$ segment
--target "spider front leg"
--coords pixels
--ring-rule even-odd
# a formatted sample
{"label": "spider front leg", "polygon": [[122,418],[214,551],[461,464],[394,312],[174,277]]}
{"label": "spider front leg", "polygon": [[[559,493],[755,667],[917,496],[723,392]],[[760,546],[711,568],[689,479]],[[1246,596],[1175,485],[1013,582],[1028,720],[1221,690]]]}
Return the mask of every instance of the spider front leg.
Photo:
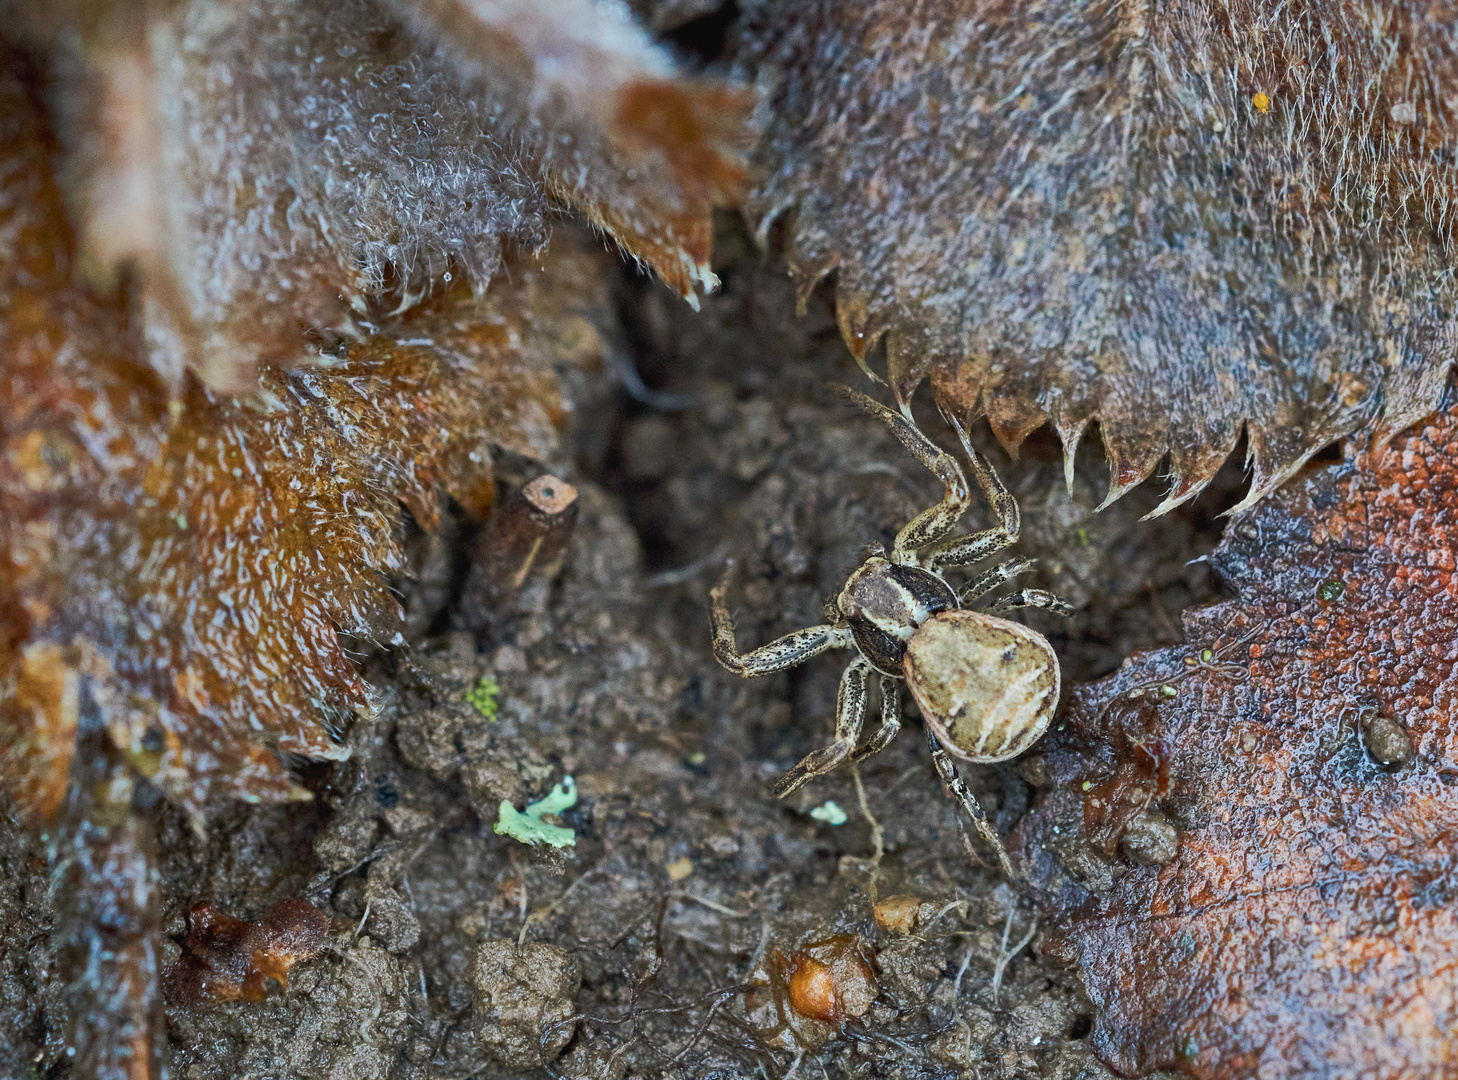
{"label": "spider front leg", "polygon": [[719,583],[711,590],[711,619],[714,655],[724,668],[745,678],[771,674],[797,665],[829,649],[847,647],[855,643],[849,628],[823,625],[795,631],[746,654],[740,654],[737,649],[733,619],[724,600],[732,578],[734,563],[730,560]]}
{"label": "spider front leg", "polygon": [[831,389],[840,396],[888,425],[899,441],[925,466],[943,482],[946,491],[941,502],[918,515],[897,534],[891,556],[893,562],[917,565],[916,550],[944,539],[955,527],[970,505],[970,495],[965,475],[956,459],[927,438],[909,419],[861,393],[839,384],[831,384]]}
{"label": "spider front leg", "polygon": [[979,834],[994,850],[1004,873],[1011,881],[1017,877],[1001,839],[987,818],[985,813],[960,776],[955,765],[930,728],[926,730],[934,765],[947,791],[959,804],[972,820]]}
{"label": "spider front leg", "polygon": [[991,467],[972,445],[966,427],[956,416],[944,411],[943,416],[956,432],[984,497],[998,516],[999,525],[957,540],[928,555],[923,561],[931,569],[974,564],[1016,543],[1020,535],[1020,511],[1015,498],[1005,487]]}
{"label": "spider front leg", "polygon": [[835,741],[831,744],[809,754],[788,773],[773,790],[777,798],[785,798],[812,778],[831,771],[844,762],[854,749],[864,722],[867,685],[872,666],[863,656],[858,655],[847,667],[842,677],[838,696]]}

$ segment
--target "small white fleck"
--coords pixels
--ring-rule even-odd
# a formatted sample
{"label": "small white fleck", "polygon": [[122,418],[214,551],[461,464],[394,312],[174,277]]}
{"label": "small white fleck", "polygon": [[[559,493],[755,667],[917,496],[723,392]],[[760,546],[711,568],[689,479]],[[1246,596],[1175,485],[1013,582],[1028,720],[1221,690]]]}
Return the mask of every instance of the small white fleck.
{"label": "small white fleck", "polygon": [[847,813],[832,800],[828,800],[824,803],[810,810],[809,814],[813,819],[824,822],[833,826],[843,825],[848,819]]}

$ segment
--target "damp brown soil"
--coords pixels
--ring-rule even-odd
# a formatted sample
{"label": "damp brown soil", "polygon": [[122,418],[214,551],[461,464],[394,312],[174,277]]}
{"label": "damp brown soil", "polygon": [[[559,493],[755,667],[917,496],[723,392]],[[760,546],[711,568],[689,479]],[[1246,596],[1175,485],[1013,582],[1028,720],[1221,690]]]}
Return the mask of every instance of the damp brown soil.
{"label": "damp brown soil", "polygon": [[[201,828],[160,802],[154,809],[164,900],[164,965],[180,955],[195,903],[248,920],[283,898],[306,897],[332,919],[329,948],[268,987],[263,1000],[168,1004],[172,1076],[436,1080],[503,1077],[1099,1077],[1109,1075],[1087,1045],[1093,1017],[1076,969],[1045,955],[1035,906],[966,832],[936,779],[913,708],[899,740],[854,772],[845,767],[779,802],[770,788],[804,754],[828,741],[843,658],[831,654],[785,674],[745,682],[718,668],[710,654],[706,594],[727,557],[739,561],[731,596],[742,649],[813,622],[867,549],[940,497],[940,485],[885,430],[826,390],[831,380],[875,392],[842,344],[825,289],[798,316],[783,264],[757,251],[736,221],[724,218],[716,240],[723,287],[697,315],[661,286],[623,270],[614,295],[621,332],[612,371],[564,374],[573,421],[560,458],[543,464],[578,488],[576,524],[555,574],[528,576],[520,589],[490,588],[472,562],[481,538],[452,518],[437,536],[413,535],[416,577],[397,583],[416,634],[411,651],[362,657],[379,708],[350,727],[348,761],[298,767],[313,802],[283,806],[215,805]],[[1061,656],[1065,686],[1109,674],[1132,652],[1180,642],[1179,611],[1218,598],[1205,557],[1220,538],[1216,514],[1237,500],[1240,472],[1229,467],[1202,498],[1150,523],[1138,520],[1160,501],[1154,483],[1097,514],[1109,476],[1095,437],[1084,441],[1068,491],[1059,444],[1039,432],[1013,463],[982,428],[974,436],[1022,503],[1023,553],[1041,560],[1030,582],[1065,596],[1079,609],[1072,620],[1028,614]],[[0,856],[0,1048],[18,1072],[65,1078],[62,1001],[47,948],[50,914],[42,841],[5,826]],[[793,1006],[794,974],[777,999],[774,975],[852,935],[857,1007],[778,1027],[772,1013]],[[571,775],[579,800],[556,819],[576,835],[572,848],[534,848],[494,831],[503,799],[522,809]],[[1035,793],[1025,764],[964,768],[965,778],[1004,834],[1022,818]],[[502,484],[538,471],[531,462],[502,458]],[[930,408],[918,419],[944,445],[952,436]],[[893,896],[897,918],[875,919],[875,904]],[[976,506],[969,527],[992,525],[990,508]]]}

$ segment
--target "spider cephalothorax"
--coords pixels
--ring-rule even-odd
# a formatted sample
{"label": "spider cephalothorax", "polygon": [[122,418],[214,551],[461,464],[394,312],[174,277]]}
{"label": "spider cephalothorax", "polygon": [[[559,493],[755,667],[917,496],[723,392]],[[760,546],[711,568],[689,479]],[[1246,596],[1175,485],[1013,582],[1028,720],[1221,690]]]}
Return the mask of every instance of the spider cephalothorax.
{"label": "spider cephalothorax", "polygon": [[[908,418],[847,387],[832,386],[839,395],[888,424],[898,439],[945,483],[944,499],[902,527],[889,554],[878,548],[852,573],[828,614],[832,622],[793,633],[744,655],[737,651],[732,618],[724,601],[733,563],[711,594],[715,656],[725,668],[749,678],[790,668],[830,648],[854,647],[859,655],[847,666],[840,688],[834,742],[806,756],[775,788],[783,798],[814,777],[883,750],[900,729],[900,680],[906,680],[922,714],[937,772],[951,795],[963,806],[1010,876],[1013,871],[1001,842],[947,754],[975,762],[997,762],[1020,754],[1045,732],[1059,700],[1059,661],[1044,636],[999,614],[1019,607],[1038,607],[1065,615],[1073,613],[1068,603],[1042,590],[1018,589],[976,612],[967,605],[1034,566],[1032,560],[1011,559],[984,571],[959,592],[943,577],[943,568],[972,565],[1017,542],[1021,517],[1015,500],[971,445],[964,425],[950,417],[980,488],[999,517],[999,526],[957,539],[948,538],[971,502],[961,464],[929,440]],[[873,670],[880,674],[883,703],[880,729],[863,745],[856,747],[864,721],[868,680]]]}

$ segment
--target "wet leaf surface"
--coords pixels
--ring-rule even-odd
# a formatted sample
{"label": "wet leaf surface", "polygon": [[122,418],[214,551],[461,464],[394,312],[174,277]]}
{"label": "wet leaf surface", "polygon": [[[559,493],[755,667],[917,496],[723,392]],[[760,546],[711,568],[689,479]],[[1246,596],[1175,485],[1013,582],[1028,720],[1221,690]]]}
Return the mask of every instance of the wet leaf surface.
{"label": "wet leaf surface", "polygon": [[[1238,598],[1184,614],[1187,645],[1135,655],[1117,675],[1079,689],[1043,760],[1053,788],[1021,827],[1027,861],[1056,928],[1050,950],[1079,965],[1097,1011],[1092,1038],[1101,1057],[1123,1074],[1177,1066],[1200,1077],[1440,1076],[1458,1064],[1458,921],[1453,900],[1458,883],[1458,645],[1458,589],[1453,553],[1458,547],[1458,413],[1451,406],[1378,451],[1350,451],[1344,463],[1313,469],[1235,523],[1211,559]],[[1178,830],[1177,849],[1165,834],[1171,822]]]}
{"label": "wet leaf surface", "polygon": [[1451,362],[1451,230],[1458,53],[1448,4],[1388,2],[1280,5],[1204,0],[1179,5],[951,0],[909,6],[892,0],[800,0],[754,8],[745,31],[744,61],[774,86],[750,207],[763,232],[783,215],[792,273],[803,295],[833,270],[840,330],[858,357],[884,338],[890,383],[903,400],[927,377],[948,407],[984,412],[1010,449],[1047,419],[1071,455],[1090,423],[1098,422],[1109,457],[1111,500],[1142,481],[1169,455],[1167,508],[1203,489],[1246,431],[1254,472],[1247,503],[1269,493],[1324,444],[1358,429],[1399,430],[1433,409]]}
{"label": "wet leaf surface", "polygon": [[464,86],[478,113],[525,146],[524,171],[539,170],[543,189],[613,237],[630,257],[641,261],[697,306],[696,290],[710,291],[717,282],[709,266],[712,207],[737,204],[744,187],[746,157],[755,140],[747,119],[753,96],[744,88],[680,77],[670,54],[659,46],[619,8],[589,0],[560,0],[547,6],[532,0],[494,0],[490,3],[467,3],[462,0],[394,0],[394,5],[427,42],[441,42],[464,76]]}
{"label": "wet leaf surface", "polygon": [[150,341],[143,359],[174,385],[189,370],[214,390],[251,395],[259,367],[308,365],[305,336],[365,335],[465,284],[484,291],[516,251],[541,249],[564,209],[592,222],[689,300],[714,285],[708,262],[712,206],[738,201],[751,137],[748,95],[716,81],[683,79],[673,58],[619,7],[580,0],[541,6],[528,0],[470,4],[451,0],[262,0],[141,5],[94,0],[66,8],[22,0],[6,5],[5,38],[26,50],[34,85],[57,84],[59,176],[77,234],[76,275],[106,292],[125,284]]}
{"label": "wet leaf surface", "polygon": [[554,366],[597,360],[601,342],[591,320],[604,296],[595,259],[566,242],[547,264],[525,263],[484,298],[460,290],[426,314],[340,348],[315,370],[263,373],[258,401],[238,402],[216,396],[192,379],[172,388],[141,359],[139,335],[122,308],[101,302],[71,282],[69,241],[40,116],[25,86],[4,75],[0,146],[5,162],[0,197],[0,352],[7,358],[0,393],[0,597],[7,631],[0,657],[7,683],[0,714],[5,733],[5,783],[23,809],[50,817],[62,802],[77,729],[81,679],[90,683],[117,753],[190,811],[203,808],[215,783],[244,798],[287,798],[299,794],[275,753],[331,758],[343,752],[329,728],[373,703],[339,634],[388,643],[400,634],[400,613],[383,575],[404,573],[401,503],[424,528],[434,528],[447,491],[469,514],[483,515],[494,497],[489,443],[541,457],[551,454],[563,415]]}

